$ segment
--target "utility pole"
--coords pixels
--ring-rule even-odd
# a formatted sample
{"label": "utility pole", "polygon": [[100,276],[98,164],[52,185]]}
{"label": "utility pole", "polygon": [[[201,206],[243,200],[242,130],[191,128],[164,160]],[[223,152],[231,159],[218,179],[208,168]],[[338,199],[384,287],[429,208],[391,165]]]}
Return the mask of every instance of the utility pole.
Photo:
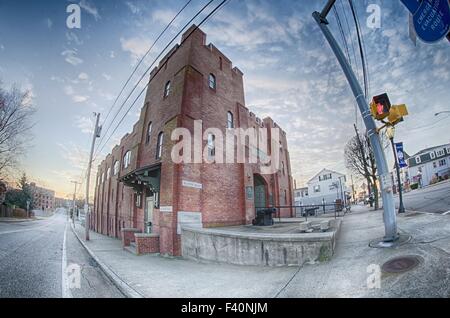
{"label": "utility pole", "polygon": [[79,182],[75,181],[71,181],[71,183],[74,183],[75,187],[73,197],[72,214],[72,221],[74,221],[76,205],[76,197],[77,189],[77,185],[80,184]]}
{"label": "utility pole", "polygon": [[101,126],[99,126],[100,114],[101,113],[94,113],[96,117],[96,122],[93,136],[87,171],[86,188],[86,194],[84,210],[85,210],[85,240],[87,241],[90,239],[89,236],[90,218],[89,207],[89,194],[90,176],[92,161],[95,144],[96,138],[99,138],[101,133]]}
{"label": "utility pole", "polygon": [[390,178],[388,166],[380,140],[376,125],[361,87],[351,67],[339,45],[329,29],[328,25],[329,23],[326,18],[336,1],[337,0],[329,0],[321,13],[317,12],[312,13],[314,18],[337,58],[341,66],[350,85],[363,118],[374,153],[379,175],[384,209],[383,217],[385,229],[385,235],[383,239],[384,242],[395,242],[399,237],[397,230],[397,224],[394,201],[392,190],[392,182]]}

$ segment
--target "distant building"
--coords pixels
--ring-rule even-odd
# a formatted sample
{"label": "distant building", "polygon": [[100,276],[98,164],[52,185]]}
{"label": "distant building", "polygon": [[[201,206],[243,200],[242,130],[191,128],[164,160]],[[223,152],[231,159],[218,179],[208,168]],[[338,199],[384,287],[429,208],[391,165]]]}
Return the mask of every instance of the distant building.
{"label": "distant building", "polygon": [[72,206],[73,202],[73,200],[61,198],[55,198],[55,208],[68,208]]}
{"label": "distant building", "polygon": [[301,201],[305,198],[308,198],[308,187],[304,187],[302,188],[294,189],[294,205],[300,205]]}
{"label": "distant building", "polygon": [[49,210],[53,210],[55,206],[55,191],[48,189],[36,186],[36,184],[31,182],[30,186],[33,197],[33,203],[34,209],[45,211]]}
{"label": "distant building", "polygon": [[323,169],[307,182],[307,188],[299,189],[303,196],[296,196],[295,199],[296,205],[300,205],[323,204],[323,203],[330,204],[334,203],[336,199],[344,200],[344,194],[347,193],[346,179],[346,175],[327,169]]}
{"label": "distant building", "polygon": [[427,186],[434,180],[439,180],[448,179],[450,175],[450,144],[442,145],[428,148],[420,151],[408,159],[408,169],[410,184],[417,183],[421,186]]}

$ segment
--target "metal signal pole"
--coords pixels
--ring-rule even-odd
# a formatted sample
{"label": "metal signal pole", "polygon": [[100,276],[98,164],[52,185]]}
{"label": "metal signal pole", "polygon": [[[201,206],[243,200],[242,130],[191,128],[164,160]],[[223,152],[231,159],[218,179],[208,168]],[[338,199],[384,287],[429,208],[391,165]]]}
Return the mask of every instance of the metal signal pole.
{"label": "metal signal pole", "polygon": [[101,133],[101,127],[99,126],[100,114],[101,113],[94,113],[96,117],[96,122],[93,136],[90,154],[88,165],[87,173],[86,186],[86,194],[84,210],[85,210],[85,240],[87,241],[90,239],[89,236],[90,218],[89,207],[89,195],[90,177],[92,162],[93,155],[95,144],[96,138],[99,138]]}
{"label": "metal signal pole", "polygon": [[337,58],[341,66],[350,85],[362,115],[370,140],[374,153],[379,175],[384,209],[383,217],[385,228],[385,235],[383,239],[384,242],[395,242],[399,237],[397,230],[397,224],[394,201],[392,190],[392,183],[390,176],[387,162],[383,150],[375,122],[372,116],[368,105],[365,99],[364,93],[353,71],[339,45],[329,29],[326,17],[337,0],[329,0],[321,13],[314,11],[313,16]]}

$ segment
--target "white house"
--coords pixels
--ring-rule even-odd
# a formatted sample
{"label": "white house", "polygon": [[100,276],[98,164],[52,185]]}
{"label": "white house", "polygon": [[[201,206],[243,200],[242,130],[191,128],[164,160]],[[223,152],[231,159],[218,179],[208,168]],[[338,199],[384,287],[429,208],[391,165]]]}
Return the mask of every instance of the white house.
{"label": "white house", "polygon": [[295,205],[303,205],[324,204],[322,203],[330,204],[334,203],[336,199],[344,200],[344,195],[347,191],[346,180],[346,175],[327,169],[322,170],[307,182],[307,188],[302,188],[297,190],[296,195],[294,194]]}
{"label": "white house", "polygon": [[422,186],[426,186],[430,184],[433,179],[439,180],[440,179],[448,179],[450,176],[450,144],[446,144],[425,149],[420,151],[408,159],[410,184],[418,183]]}

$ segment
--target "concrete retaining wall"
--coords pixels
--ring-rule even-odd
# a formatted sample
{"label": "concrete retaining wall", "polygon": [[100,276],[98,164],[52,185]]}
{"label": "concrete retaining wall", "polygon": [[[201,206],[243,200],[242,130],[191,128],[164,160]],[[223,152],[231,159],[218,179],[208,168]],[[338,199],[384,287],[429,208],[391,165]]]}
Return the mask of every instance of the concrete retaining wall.
{"label": "concrete retaining wall", "polygon": [[287,234],[272,234],[244,233],[225,231],[217,229],[203,229],[184,227],[182,229],[182,256],[186,258],[202,261],[208,261],[241,265],[286,266],[300,266],[306,263],[312,263],[328,261],[333,256],[336,244],[337,234],[340,227],[340,220],[336,220],[332,231],[323,233]]}

